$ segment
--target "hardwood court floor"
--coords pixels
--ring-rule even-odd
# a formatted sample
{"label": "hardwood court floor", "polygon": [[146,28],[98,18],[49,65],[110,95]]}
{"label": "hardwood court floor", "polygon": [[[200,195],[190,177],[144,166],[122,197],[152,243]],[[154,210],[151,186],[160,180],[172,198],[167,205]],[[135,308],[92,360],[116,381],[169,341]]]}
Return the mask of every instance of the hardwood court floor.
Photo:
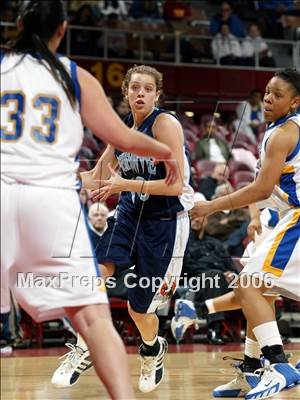
{"label": "hardwood court floor", "polygon": [[[169,400],[203,400],[212,399],[211,389],[232,379],[233,370],[230,366],[230,361],[222,361],[223,356],[241,357],[241,353],[234,351],[224,351],[234,349],[230,346],[214,347],[208,346],[190,345],[189,347],[181,346],[170,346],[170,351],[166,358],[166,375],[163,383],[154,392],[147,394],[138,393],[137,384],[140,365],[134,348],[134,353],[129,355],[130,366],[137,399],[152,400],[152,399]],[[1,359],[1,400],[92,400],[108,398],[93,369],[86,372],[75,386],[65,389],[56,389],[51,386],[50,379],[54,370],[58,365],[57,356],[28,356],[30,350],[16,353],[26,356],[17,356]],[[300,399],[300,386],[289,390],[272,397],[277,400]],[[300,351],[293,345],[291,350],[293,354],[292,361],[294,364],[300,357]],[[54,354],[62,355],[62,349],[51,349]],[[42,355],[42,352],[36,352],[37,355]]]}

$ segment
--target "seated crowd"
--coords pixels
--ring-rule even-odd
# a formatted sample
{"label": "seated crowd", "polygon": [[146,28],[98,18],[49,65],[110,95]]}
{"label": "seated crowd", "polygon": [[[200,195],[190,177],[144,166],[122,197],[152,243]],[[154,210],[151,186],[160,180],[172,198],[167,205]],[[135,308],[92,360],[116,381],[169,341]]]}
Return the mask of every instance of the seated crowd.
{"label": "seated crowd", "polygon": [[[192,63],[219,63],[223,65],[233,65],[254,66],[257,59],[258,64],[263,67],[275,67],[275,60],[265,39],[274,39],[298,40],[300,33],[300,13],[299,2],[280,0],[267,7],[266,2],[248,2],[245,8],[242,0],[231,2],[196,1],[162,0],[154,2],[147,0],[110,0],[88,1],[73,0],[68,1],[69,9],[69,24],[78,28],[72,28],[71,32],[70,49],[72,55],[132,59],[140,58],[138,51],[139,47],[136,43],[137,32],[141,31],[151,33],[144,45],[144,56],[151,60],[174,61],[175,40],[163,37],[164,33],[174,33],[179,32],[188,34],[204,35],[203,40],[196,39],[182,35],[180,41],[181,61]],[[2,22],[16,23],[16,12],[21,0],[3,0],[1,4]],[[13,38],[16,32],[15,28],[5,25],[1,30],[1,44]],[[67,49],[65,41],[59,52],[63,52]],[[159,33],[160,40],[156,41],[155,32]],[[88,29],[98,26],[101,30]],[[107,47],[103,44],[107,38]],[[110,29],[105,34],[104,29]]]}

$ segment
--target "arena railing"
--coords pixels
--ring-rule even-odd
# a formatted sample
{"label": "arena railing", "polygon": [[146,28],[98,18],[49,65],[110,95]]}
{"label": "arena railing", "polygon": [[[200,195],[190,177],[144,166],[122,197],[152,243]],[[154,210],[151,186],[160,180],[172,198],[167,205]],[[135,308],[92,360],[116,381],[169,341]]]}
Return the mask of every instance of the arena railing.
{"label": "arena railing", "polygon": [[[253,66],[237,65],[222,65],[219,58],[214,59],[211,52],[211,44],[214,37],[206,35],[190,34],[182,31],[168,32],[136,30],[132,31],[124,29],[114,29],[103,27],[85,27],[74,25],[69,25],[66,36],[64,51],[68,57],[74,58],[91,59],[100,60],[98,59],[120,60],[141,63],[147,63],[152,62],[157,64],[203,66],[216,68],[229,68],[266,70],[290,67],[300,69],[300,41],[267,39],[263,39],[267,44],[276,64],[276,68],[266,67],[259,66],[259,55],[256,51],[254,58],[255,62]],[[78,51],[74,45],[74,41],[72,37],[78,30],[92,33],[93,41],[86,44],[92,49],[91,54],[83,54],[82,49]],[[15,27],[15,24],[1,21],[0,27]],[[245,39],[238,39],[241,44]]]}

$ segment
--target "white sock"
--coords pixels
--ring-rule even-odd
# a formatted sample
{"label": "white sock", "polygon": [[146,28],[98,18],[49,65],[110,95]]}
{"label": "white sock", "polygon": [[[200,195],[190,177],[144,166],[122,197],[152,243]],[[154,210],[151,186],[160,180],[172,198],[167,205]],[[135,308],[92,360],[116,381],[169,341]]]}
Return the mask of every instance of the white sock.
{"label": "white sock", "polygon": [[142,338],[143,343],[144,343],[149,346],[153,346],[156,342],[158,338],[158,335],[156,335],[153,340],[146,340]]}
{"label": "white sock", "polygon": [[264,323],[254,328],[253,327],[253,332],[258,342],[261,349],[266,346],[278,345],[282,346],[282,342],[276,321],[272,321],[270,322]]}
{"label": "white sock", "polygon": [[261,354],[259,343],[256,341],[246,336],[245,343],[245,349],[244,353],[249,357],[259,359],[260,357],[260,352]]}
{"label": "white sock", "polygon": [[216,312],[214,306],[213,299],[209,299],[205,301],[205,303],[208,309],[208,313],[211,314]]}
{"label": "white sock", "polygon": [[85,351],[88,350],[88,347],[86,343],[79,333],[77,333],[77,341],[76,345],[80,347],[81,349]]}

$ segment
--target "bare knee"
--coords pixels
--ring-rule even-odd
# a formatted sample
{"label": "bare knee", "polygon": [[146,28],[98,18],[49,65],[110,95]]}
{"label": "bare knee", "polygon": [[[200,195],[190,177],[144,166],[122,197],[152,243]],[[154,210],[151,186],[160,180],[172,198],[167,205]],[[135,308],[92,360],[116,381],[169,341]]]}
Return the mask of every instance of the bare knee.
{"label": "bare knee", "polygon": [[100,266],[101,276],[105,278],[109,277],[114,275],[116,268],[114,263],[107,263],[103,264],[98,265]]}
{"label": "bare knee", "polygon": [[140,313],[133,310],[129,303],[128,304],[128,312],[131,317],[135,322],[139,322],[144,320],[147,315],[148,314],[142,313]]}
{"label": "bare knee", "polygon": [[[240,303],[251,295],[263,295],[263,294],[267,289],[267,287],[263,284],[265,283],[258,278],[250,275],[245,274],[241,274],[239,277],[236,288],[234,290],[234,294],[238,302]],[[270,302],[272,301],[271,299]]]}
{"label": "bare knee", "polygon": [[69,307],[65,309],[68,317],[71,319],[72,323],[77,330],[81,332],[86,330],[92,325],[95,320],[99,319],[105,320],[111,322],[111,317],[110,310],[108,304],[98,304],[90,305],[75,307]]}

